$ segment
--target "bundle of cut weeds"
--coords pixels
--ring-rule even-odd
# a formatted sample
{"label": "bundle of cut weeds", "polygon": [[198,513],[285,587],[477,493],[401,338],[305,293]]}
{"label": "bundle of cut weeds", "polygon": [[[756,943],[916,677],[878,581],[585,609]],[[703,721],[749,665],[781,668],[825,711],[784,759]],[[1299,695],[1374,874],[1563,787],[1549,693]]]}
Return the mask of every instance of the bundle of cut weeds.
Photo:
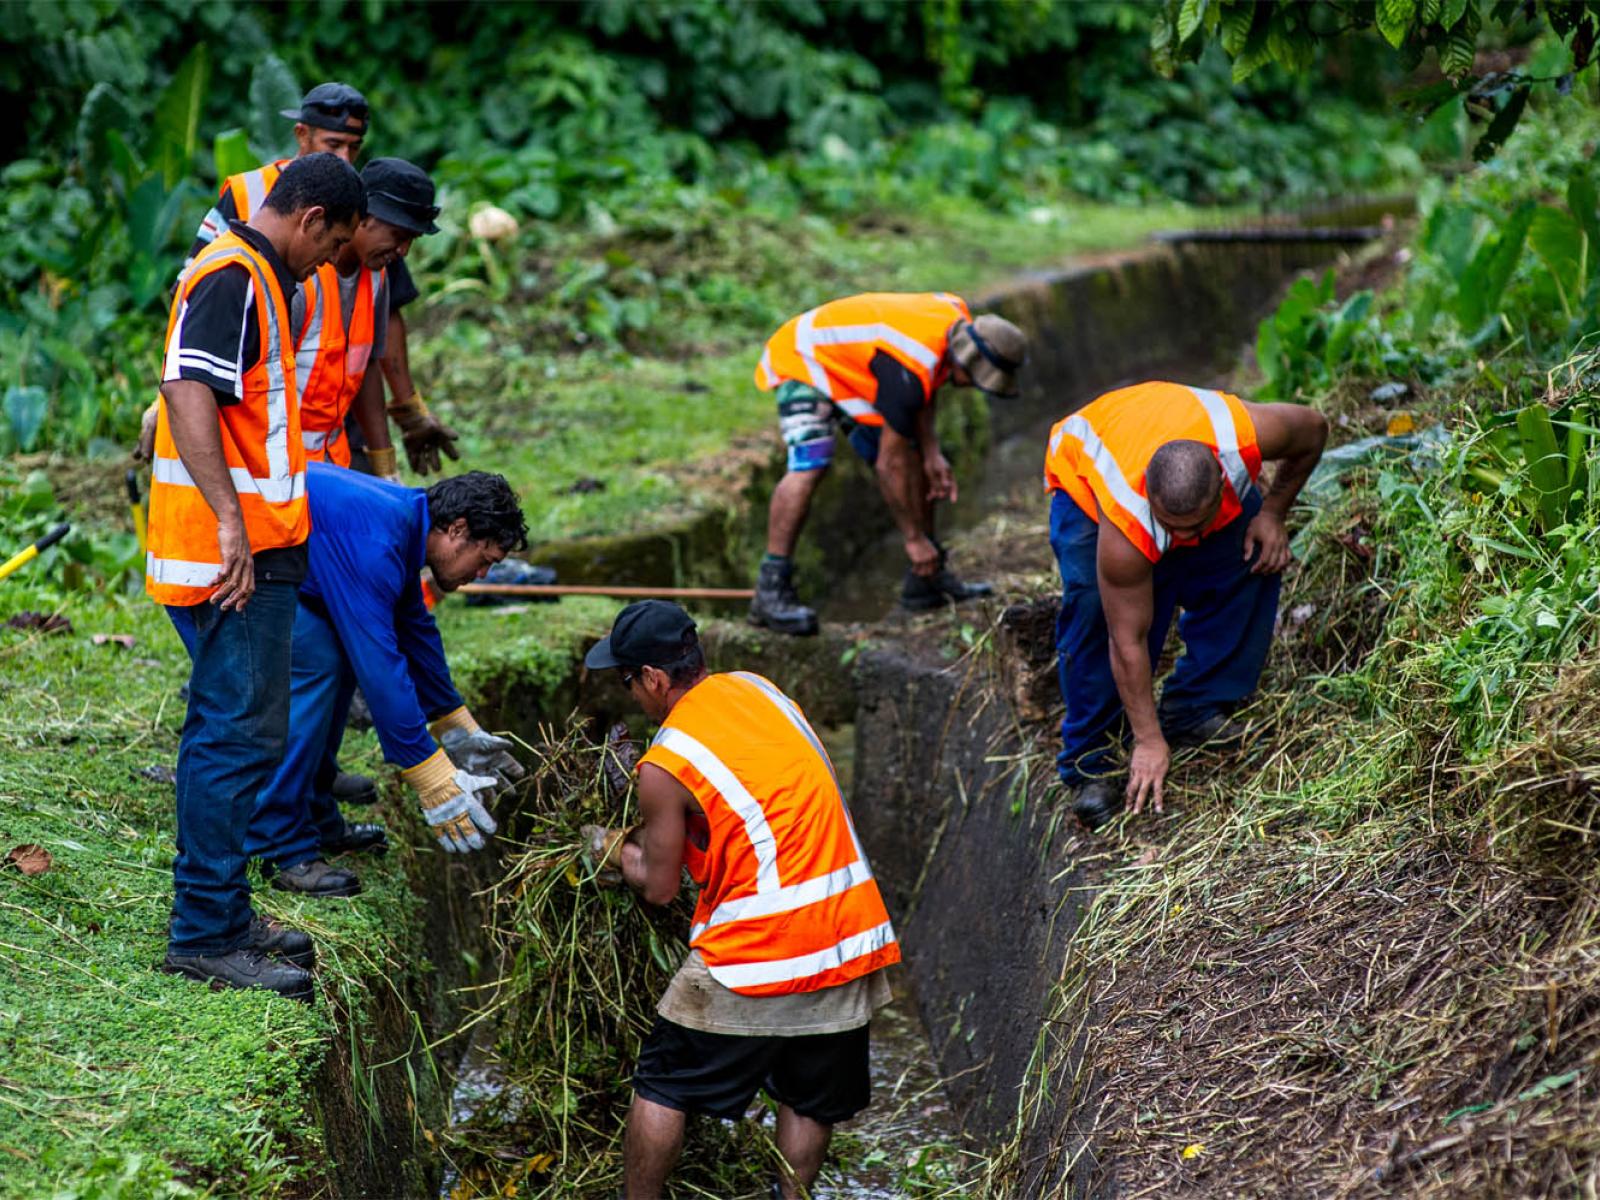
{"label": "bundle of cut weeds", "polygon": [[[631,774],[637,751],[620,725],[599,745],[575,722],[564,732],[545,729],[513,828],[504,873],[489,891],[502,972],[468,1023],[474,1032],[468,1074],[479,1076],[480,1102],[458,1111],[447,1149],[453,1196],[612,1196],[621,1181],[621,1137],[631,1093],[630,1077],[641,1039],[654,1021],[656,1004],[682,957],[692,909],[688,888],[670,907],[652,910],[628,889],[599,879],[578,831],[586,823],[620,828],[634,819]],[[679,1195],[758,1196],[773,1174],[770,1141],[754,1123],[691,1122],[685,1152],[673,1183]]]}

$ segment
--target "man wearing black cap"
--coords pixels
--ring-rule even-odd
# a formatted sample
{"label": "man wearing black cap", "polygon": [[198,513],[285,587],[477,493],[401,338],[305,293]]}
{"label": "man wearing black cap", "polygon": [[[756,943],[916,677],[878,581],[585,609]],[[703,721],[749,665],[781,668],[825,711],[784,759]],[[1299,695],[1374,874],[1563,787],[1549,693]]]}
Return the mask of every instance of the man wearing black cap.
{"label": "man wearing black cap", "polygon": [[891,999],[884,969],[900,959],[898,943],[826,753],[799,707],[770,681],[748,672],[708,674],[694,624],[680,607],[653,599],[628,606],[584,660],[590,669],[615,669],[643,712],[662,727],[637,766],[640,824],[631,830],[586,829],[598,872],[616,872],[650,904],[667,904],[677,895],[684,867],[699,886],[688,955],[658,1005],[658,1018],[640,1050],[625,1140],[625,1195],[632,1200],[659,1198],[681,1151],[687,1113],[738,1120],[761,1089],[779,1103],[775,1141],[785,1163],[777,1190],[787,1200],[810,1193],[835,1125],[869,1104],[868,1027],[872,1013]]}
{"label": "man wearing black cap", "polygon": [[[406,326],[400,310],[420,295],[402,258],[390,267],[388,312],[380,362],[394,399],[388,410],[400,427],[412,469],[423,475],[440,469],[440,451],[456,460],[455,432],[432,416],[410,377]],[[337,81],[315,85],[304,97],[299,108],[282,110],[281,115],[293,121],[298,157],[321,151],[335,153],[353,165],[361,150],[369,126],[370,113],[366,98],[355,88]],[[230,219],[245,220],[260,205],[289,158],[226,179],[216,205],[200,224],[190,258],[227,227]],[[372,473],[389,478],[398,478],[396,453],[387,437],[366,456]]]}

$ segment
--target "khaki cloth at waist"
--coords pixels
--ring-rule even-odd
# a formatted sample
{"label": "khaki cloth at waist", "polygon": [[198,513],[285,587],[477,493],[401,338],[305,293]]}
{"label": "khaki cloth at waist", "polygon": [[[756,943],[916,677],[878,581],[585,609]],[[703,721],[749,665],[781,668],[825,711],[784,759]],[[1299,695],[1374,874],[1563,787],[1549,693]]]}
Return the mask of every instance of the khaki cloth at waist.
{"label": "khaki cloth at waist", "polygon": [[875,1011],[894,999],[884,969],[846,983],[810,992],[770,996],[747,996],[733,991],[712,978],[697,950],[691,950],[658,1003],[658,1015],[675,1024],[703,1032],[741,1036],[802,1036],[841,1032],[867,1025]]}

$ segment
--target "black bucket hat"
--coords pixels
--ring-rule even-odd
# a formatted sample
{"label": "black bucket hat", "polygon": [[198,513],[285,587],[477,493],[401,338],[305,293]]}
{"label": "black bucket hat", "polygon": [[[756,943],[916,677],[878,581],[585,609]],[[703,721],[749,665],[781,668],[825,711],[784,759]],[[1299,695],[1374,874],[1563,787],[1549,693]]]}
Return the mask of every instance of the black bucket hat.
{"label": "black bucket hat", "polygon": [[366,190],[368,214],[415,235],[434,234],[439,230],[434,221],[440,210],[434,202],[436,190],[431,179],[422,169],[407,161],[397,158],[375,158],[362,169],[361,177]]}
{"label": "black bucket hat", "polygon": [[355,88],[339,82],[326,82],[318,85],[306,93],[299,109],[280,110],[281,116],[303,124],[336,132],[365,134],[369,120],[369,106],[364,96]]}

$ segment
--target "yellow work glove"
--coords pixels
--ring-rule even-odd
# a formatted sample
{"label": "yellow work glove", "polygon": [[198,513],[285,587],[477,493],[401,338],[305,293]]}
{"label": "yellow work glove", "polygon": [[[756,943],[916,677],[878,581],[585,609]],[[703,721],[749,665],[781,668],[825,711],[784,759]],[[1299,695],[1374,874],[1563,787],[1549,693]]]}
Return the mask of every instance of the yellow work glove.
{"label": "yellow work glove", "polygon": [[458,436],[453,430],[431,415],[420,392],[415,392],[409,399],[392,401],[386,408],[390,416],[400,428],[409,463],[414,472],[424,475],[442,470],[441,451],[454,461],[460,458],[454,444]]}
{"label": "yellow work glove", "polygon": [[525,770],[510,752],[513,744],[508,740],[483,731],[464,705],[431,722],[428,728],[456,766],[477,775],[495,777],[502,790],[508,790],[525,775]]}
{"label": "yellow work glove", "polygon": [[393,447],[376,448],[368,447],[366,453],[373,475],[392,482],[401,482],[398,472],[397,453]]}
{"label": "yellow work glove", "polygon": [[441,748],[421,764],[402,770],[402,776],[418,793],[424,816],[444,851],[463,853],[484,848],[484,834],[492,835],[498,827],[477,795],[496,786],[495,778],[475,775],[455,767]]}

